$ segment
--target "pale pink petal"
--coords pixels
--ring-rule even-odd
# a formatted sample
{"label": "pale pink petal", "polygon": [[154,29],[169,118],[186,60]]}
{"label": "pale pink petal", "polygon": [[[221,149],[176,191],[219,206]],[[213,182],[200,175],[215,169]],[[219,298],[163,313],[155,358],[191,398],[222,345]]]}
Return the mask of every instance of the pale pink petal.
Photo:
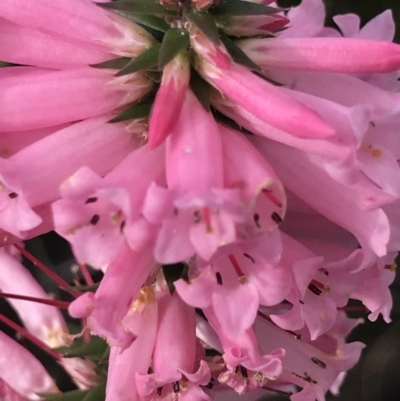
{"label": "pale pink petal", "polygon": [[[358,15],[354,14],[347,14],[343,15],[337,15],[333,17],[334,22],[336,23],[344,37],[354,37],[358,35],[360,27],[360,18]],[[369,39],[373,39],[375,38],[371,38]]]}
{"label": "pale pink petal", "polygon": [[[146,93],[149,87],[146,78],[140,72],[129,77],[128,83],[126,77],[114,78],[112,70],[101,70],[88,67],[84,68],[55,71],[38,69],[34,74],[27,73],[22,76],[18,73],[5,78],[0,81],[0,89],[2,93],[0,104],[1,109],[0,116],[0,131],[15,131],[47,127],[97,116],[111,111],[120,106],[138,99]],[[13,66],[3,69],[14,70]]]}
{"label": "pale pink petal", "polygon": [[41,67],[63,69],[99,63],[113,57],[105,53],[95,50],[89,46],[79,45],[54,36],[49,35],[37,30],[18,25],[4,19],[0,17],[0,34],[2,38],[2,42],[0,46],[0,60],[8,62]]}
{"label": "pale pink petal", "polygon": [[52,127],[40,128],[40,129],[15,132],[0,132],[0,157],[4,158],[8,158],[12,156],[19,151],[32,144],[47,136],[56,132],[68,126],[67,124]]}
{"label": "pale pink petal", "polygon": [[283,38],[279,40],[273,39],[251,39],[240,42],[240,47],[254,62],[264,69],[275,70],[317,71],[351,73],[382,72],[391,72],[399,69],[400,63],[400,46],[389,42],[382,42],[374,40],[345,38]]}
{"label": "pale pink petal", "polygon": [[0,354],[0,378],[21,395],[31,400],[41,400],[37,393],[45,393],[58,392],[58,389],[53,380],[39,361],[26,349],[21,345],[0,331],[0,344],[2,352]]}
{"label": "pale pink petal", "polygon": [[[64,345],[64,336],[67,332],[66,324],[58,308],[54,306],[31,302],[23,300],[12,299],[8,300],[15,309],[25,327],[34,335],[45,343],[53,347]],[[3,247],[0,251],[0,264],[1,268],[0,283],[0,288],[2,292],[35,297],[41,299],[50,299],[48,295],[30,273],[17,259],[6,252]]]}
{"label": "pale pink petal", "polygon": [[[198,68],[203,77],[208,81],[217,89],[261,120],[277,128],[302,138],[327,138],[335,135],[335,131],[316,113],[301,104],[291,97],[284,93],[277,87],[258,77],[250,71],[245,68],[238,65],[232,64],[226,69],[219,69],[208,63],[203,61]],[[264,107],[266,103],[270,106],[268,108]]]}
{"label": "pale pink petal", "polygon": [[[286,186],[315,209],[326,217],[354,234],[366,251],[370,250],[379,256],[385,255],[389,236],[389,223],[384,212],[376,207],[389,202],[378,190],[374,188],[365,180],[351,186],[342,186],[333,180],[305,155],[298,151],[275,142],[254,138],[253,141],[268,159]],[[321,184],[317,189],[314,185],[315,181]],[[283,163],[290,157],[291,163]],[[375,208],[371,210],[364,210],[368,208]]]}

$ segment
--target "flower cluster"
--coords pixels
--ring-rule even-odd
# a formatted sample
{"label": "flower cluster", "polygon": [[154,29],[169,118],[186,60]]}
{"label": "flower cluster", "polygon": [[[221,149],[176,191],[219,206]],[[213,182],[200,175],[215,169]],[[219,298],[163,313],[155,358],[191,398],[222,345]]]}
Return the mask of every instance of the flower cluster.
{"label": "flower cluster", "polygon": [[[352,14],[334,17],[340,31],[324,27],[324,8],[321,0],[303,0],[299,7],[284,11],[270,0],[116,0],[0,0],[0,60],[10,64],[0,69],[0,223],[2,242],[0,288],[17,311],[26,329],[19,328],[54,355],[82,390],[104,386],[102,372],[89,360],[51,350],[71,344],[71,336],[57,307],[67,307],[71,316],[84,321],[83,333],[105,338],[110,348],[105,395],[106,401],[206,401],[236,392],[280,391],[294,401],[324,401],[326,391],[337,392],[346,372],[359,360],[363,343],[346,343],[345,337],[360,321],[344,314],[350,298],[363,304],[371,321],[381,315],[389,323],[392,301],[388,287],[394,278],[395,258],[400,248],[399,88],[400,46],[393,44],[394,24],[389,10],[360,29],[358,17]],[[69,304],[51,300],[20,263],[21,241],[54,230],[70,243],[77,261],[87,274],[87,266],[105,273],[97,289],[78,292],[64,285],[76,298]],[[39,361],[19,344],[1,332],[0,399],[39,400],[42,394],[58,392],[56,385]]]}

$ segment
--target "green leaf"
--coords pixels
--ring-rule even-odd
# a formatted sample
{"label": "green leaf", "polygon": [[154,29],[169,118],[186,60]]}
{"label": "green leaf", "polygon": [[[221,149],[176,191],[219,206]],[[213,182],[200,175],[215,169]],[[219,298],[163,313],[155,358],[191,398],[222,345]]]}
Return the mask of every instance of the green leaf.
{"label": "green leaf", "polygon": [[196,10],[191,10],[184,12],[184,16],[194,25],[206,36],[215,44],[219,44],[219,35],[217,26],[213,17],[208,13]]}
{"label": "green leaf", "polygon": [[156,44],[145,51],[138,56],[134,58],[121,70],[116,74],[117,77],[122,76],[143,70],[152,69],[158,65],[158,60],[161,44]]}
{"label": "green leaf", "polygon": [[123,16],[128,19],[137,23],[156,30],[162,32],[166,32],[170,27],[168,23],[164,20],[160,18],[153,15],[135,14],[130,12],[120,11],[119,10],[118,14]]}
{"label": "green leaf", "polygon": [[196,97],[199,101],[206,111],[210,111],[210,105],[211,87],[197,72],[197,71],[192,68],[191,70],[190,85],[191,88]]}
{"label": "green leaf", "polygon": [[221,40],[225,46],[230,55],[236,63],[240,64],[252,70],[259,71],[261,70],[259,66],[250,59],[243,50],[242,50],[230,39],[225,35],[221,35]]}
{"label": "green leaf", "polygon": [[117,58],[96,64],[89,65],[94,68],[105,69],[117,69],[119,70],[123,68],[128,64],[131,59],[126,57],[119,57],[121,58]]}
{"label": "green leaf", "polygon": [[83,401],[104,401],[105,397],[106,383],[101,383],[101,384],[94,388],[90,390],[82,400]]}
{"label": "green leaf", "polygon": [[261,15],[265,15],[285,11],[282,9],[268,6],[247,1],[237,0],[225,0],[220,4],[210,9],[209,12],[214,15],[219,16],[242,16]]}
{"label": "green leaf", "polygon": [[159,68],[161,69],[183,50],[186,49],[189,44],[189,37],[188,32],[181,29],[176,28],[172,28],[167,31],[163,39],[160,50],[159,54],[158,63]]}
{"label": "green leaf", "polygon": [[148,117],[150,114],[151,108],[153,101],[150,102],[142,103],[134,105],[123,111],[111,120],[110,119],[110,123],[115,123],[133,119],[139,119]]}
{"label": "green leaf", "polygon": [[73,390],[68,392],[60,393],[39,393],[38,395],[47,401],[82,401],[89,392],[89,390]]}
{"label": "green leaf", "polygon": [[160,3],[155,0],[121,0],[107,3],[97,3],[97,5],[103,8],[115,11],[126,11],[131,12],[137,14],[170,16],[177,15],[177,13],[173,11],[165,9]]}
{"label": "green leaf", "polygon": [[76,338],[73,343],[69,346],[65,346],[56,348],[56,350],[62,353],[66,357],[82,357],[99,356],[100,359],[104,354],[109,346],[105,340],[97,336],[90,336],[90,342],[85,343],[82,338]]}
{"label": "green leaf", "polygon": [[18,65],[16,64],[10,63],[2,61],[0,61],[0,68],[5,67],[14,66]]}

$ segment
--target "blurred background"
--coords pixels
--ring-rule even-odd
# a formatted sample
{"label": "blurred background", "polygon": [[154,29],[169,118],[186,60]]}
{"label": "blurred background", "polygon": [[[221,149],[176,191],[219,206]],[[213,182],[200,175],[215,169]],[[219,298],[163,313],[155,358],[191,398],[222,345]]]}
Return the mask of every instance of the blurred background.
{"label": "blurred background", "polygon": [[[339,14],[354,13],[358,14],[360,16],[363,25],[375,16],[387,9],[392,9],[396,21],[400,24],[400,0],[324,0],[327,12],[327,19],[326,21],[327,25],[334,26],[332,20],[332,16]],[[278,2],[281,6],[288,7],[300,4],[301,0],[278,0]],[[400,43],[400,30],[398,25],[396,36],[396,41]]]}
{"label": "blurred background", "polygon": [[[350,336],[349,341],[363,341],[367,346],[363,353],[362,360],[354,369],[350,371],[339,396],[328,395],[327,401],[400,401],[400,280],[398,276],[391,288],[393,296],[394,304],[392,315],[393,322],[388,325],[379,318],[377,322],[371,323],[366,319],[365,324],[358,326]],[[29,251],[43,262],[54,269],[65,279],[71,283],[76,282],[84,283],[78,270],[73,268],[74,262],[67,243],[52,232],[27,242],[26,246]],[[392,9],[397,23],[396,41],[400,43],[400,0],[325,0],[327,12],[326,25],[335,26],[331,17],[337,14],[354,13],[359,14],[363,25],[375,16],[387,9]],[[67,391],[75,388],[60,366],[43,352],[26,340],[17,336],[20,341],[38,357],[42,360],[48,369],[56,377],[57,383],[62,391]],[[61,291],[42,273],[29,262],[25,260],[26,264],[48,292],[60,299],[70,300],[69,295]],[[18,317],[5,301],[0,299],[0,310],[18,323]],[[299,4],[301,0],[280,0],[279,5],[286,7]],[[278,401],[288,401],[287,397],[273,396],[261,400]],[[0,323],[0,329],[13,336],[14,332]],[[353,313],[349,316],[356,318],[361,317],[366,318],[365,314]],[[79,328],[70,322],[72,331],[79,332]],[[95,282],[101,278],[95,275]]]}

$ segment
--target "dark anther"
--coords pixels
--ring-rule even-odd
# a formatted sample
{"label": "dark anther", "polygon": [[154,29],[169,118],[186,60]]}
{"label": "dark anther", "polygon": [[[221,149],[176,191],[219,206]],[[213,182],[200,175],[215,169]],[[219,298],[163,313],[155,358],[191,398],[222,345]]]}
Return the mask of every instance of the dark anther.
{"label": "dark anther", "polygon": [[261,228],[261,226],[259,222],[260,218],[259,214],[257,213],[256,212],[253,216],[254,220],[255,223],[258,228]]}
{"label": "dark anther", "polygon": [[93,216],[90,221],[90,224],[95,225],[99,222],[100,218],[100,216],[96,214],[94,215]]}
{"label": "dark anther", "polygon": [[326,369],[326,364],[322,361],[314,357],[311,358],[312,362],[313,362],[320,367],[324,369]]}
{"label": "dark anther", "polygon": [[297,340],[301,340],[302,339],[302,335],[295,333],[295,339]]}
{"label": "dark anther", "polygon": [[196,211],[193,213],[194,217],[194,221],[195,223],[199,223],[201,220],[201,216],[199,211]]}
{"label": "dark anther", "polygon": [[90,197],[86,200],[85,204],[88,204],[97,202],[98,198],[96,197]]}
{"label": "dark anther", "polygon": [[327,276],[329,276],[329,272],[325,269],[324,268],[320,268],[319,271],[323,274]]}
{"label": "dark anther", "polygon": [[220,273],[218,272],[215,274],[216,278],[218,284],[221,285],[223,284],[222,279],[222,277]]}
{"label": "dark anther", "polygon": [[159,396],[161,396],[162,392],[162,387],[158,387],[157,390],[158,397]]}
{"label": "dark anther", "polygon": [[120,225],[120,233],[122,234],[126,224],[126,221],[122,221]]}
{"label": "dark anther", "polygon": [[271,215],[272,220],[277,224],[283,223],[282,222],[283,220],[279,214],[275,212],[274,211]]}
{"label": "dark anther", "polygon": [[248,376],[248,374],[247,370],[244,366],[240,365],[240,369],[241,375],[245,378],[249,377]]}
{"label": "dark anther", "polygon": [[316,295],[321,295],[322,291],[321,289],[320,289],[315,285],[311,283],[310,285],[309,283],[308,289]]}
{"label": "dark anther", "polygon": [[173,384],[173,389],[174,393],[178,393],[180,390],[180,388],[179,381],[175,381]]}
{"label": "dark anther", "polygon": [[14,199],[18,197],[18,194],[14,192],[9,193],[9,198]]}
{"label": "dark anther", "polygon": [[252,263],[256,263],[255,262],[254,258],[250,255],[246,253],[243,253],[244,256],[252,261]]}
{"label": "dark anther", "polygon": [[308,382],[310,383],[317,384],[317,381],[311,378],[311,376],[309,376],[309,374],[305,372],[304,375],[303,379]]}
{"label": "dark anther", "polygon": [[240,369],[240,365],[238,365],[237,367],[236,365],[235,372],[236,373],[238,373]]}

